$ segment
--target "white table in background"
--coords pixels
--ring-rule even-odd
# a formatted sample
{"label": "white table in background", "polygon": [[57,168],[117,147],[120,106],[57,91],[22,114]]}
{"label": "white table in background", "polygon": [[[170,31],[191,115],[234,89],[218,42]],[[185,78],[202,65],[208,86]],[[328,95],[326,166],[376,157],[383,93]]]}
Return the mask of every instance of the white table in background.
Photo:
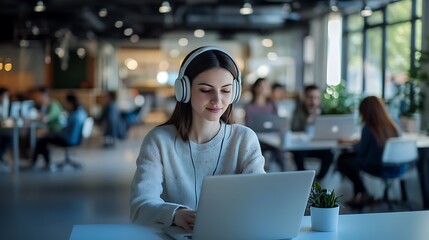
{"label": "white table in background", "polygon": [[[304,216],[299,234],[294,240],[370,240],[425,240],[429,239],[429,211],[416,211],[412,212],[406,212],[384,213],[360,214],[340,215],[337,232],[316,232],[311,229],[310,216]],[[69,240],[156,240],[171,239],[164,235],[158,227],[139,226],[130,224],[96,224],[94,225],[75,225],[72,230]]]}

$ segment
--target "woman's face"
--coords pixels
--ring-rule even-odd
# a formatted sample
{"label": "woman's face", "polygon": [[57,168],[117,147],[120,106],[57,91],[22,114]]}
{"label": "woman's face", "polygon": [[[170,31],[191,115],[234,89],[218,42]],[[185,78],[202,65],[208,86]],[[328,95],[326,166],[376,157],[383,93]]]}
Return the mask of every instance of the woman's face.
{"label": "woman's face", "polygon": [[233,75],[226,69],[217,67],[205,71],[196,76],[191,85],[191,102],[193,118],[209,121],[218,121],[227,109],[232,99]]}

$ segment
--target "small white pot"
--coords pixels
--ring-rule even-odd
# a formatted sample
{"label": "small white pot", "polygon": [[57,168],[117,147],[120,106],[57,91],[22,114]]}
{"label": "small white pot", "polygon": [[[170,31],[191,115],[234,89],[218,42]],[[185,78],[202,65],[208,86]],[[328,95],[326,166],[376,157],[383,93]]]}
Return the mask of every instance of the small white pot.
{"label": "small white pot", "polygon": [[336,231],[338,223],[339,210],[339,206],[332,208],[324,208],[310,207],[311,221],[311,225],[313,230],[327,232]]}

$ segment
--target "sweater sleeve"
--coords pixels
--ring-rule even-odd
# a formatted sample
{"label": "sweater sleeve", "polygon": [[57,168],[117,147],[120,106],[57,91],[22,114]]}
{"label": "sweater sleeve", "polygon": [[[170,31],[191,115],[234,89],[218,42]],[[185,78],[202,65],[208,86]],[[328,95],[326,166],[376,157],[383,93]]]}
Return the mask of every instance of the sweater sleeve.
{"label": "sweater sleeve", "polygon": [[134,223],[159,223],[169,227],[172,224],[175,212],[180,207],[188,207],[178,204],[165,202],[161,197],[163,190],[163,167],[159,147],[158,149],[157,142],[149,132],[142,144],[138,158],[136,162],[136,171],[131,186],[130,207],[131,221]]}
{"label": "sweater sleeve", "polygon": [[248,129],[248,134],[246,134],[245,146],[241,148],[241,154],[240,152],[241,158],[241,173],[265,173],[264,167],[265,163],[265,159],[262,154],[260,145],[256,134],[252,130]]}

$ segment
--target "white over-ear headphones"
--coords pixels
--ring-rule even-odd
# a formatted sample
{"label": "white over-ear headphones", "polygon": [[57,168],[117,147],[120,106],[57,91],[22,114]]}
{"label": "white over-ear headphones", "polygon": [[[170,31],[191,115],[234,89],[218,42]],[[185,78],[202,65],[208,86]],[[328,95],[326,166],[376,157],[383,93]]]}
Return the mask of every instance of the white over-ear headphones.
{"label": "white over-ear headphones", "polygon": [[184,103],[190,102],[191,92],[191,84],[189,78],[185,74],[186,69],[191,62],[199,55],[205,52],[215,50],[213,51],[218,51],[223,53],[230,58],[234,65],[237,71],[237,78],[233,80],[233,85],[232,90],[233,94],[231,103],[237,103],[241,95],[241,75],[240,70],[236,62],[231,55],[224,50],[220,49],[221,48],[206,46],[208,47],[202,47],[196,50],[190,55],[182,65],[179,71],[178,77],[175,82],[175,94],[177,101]]}

